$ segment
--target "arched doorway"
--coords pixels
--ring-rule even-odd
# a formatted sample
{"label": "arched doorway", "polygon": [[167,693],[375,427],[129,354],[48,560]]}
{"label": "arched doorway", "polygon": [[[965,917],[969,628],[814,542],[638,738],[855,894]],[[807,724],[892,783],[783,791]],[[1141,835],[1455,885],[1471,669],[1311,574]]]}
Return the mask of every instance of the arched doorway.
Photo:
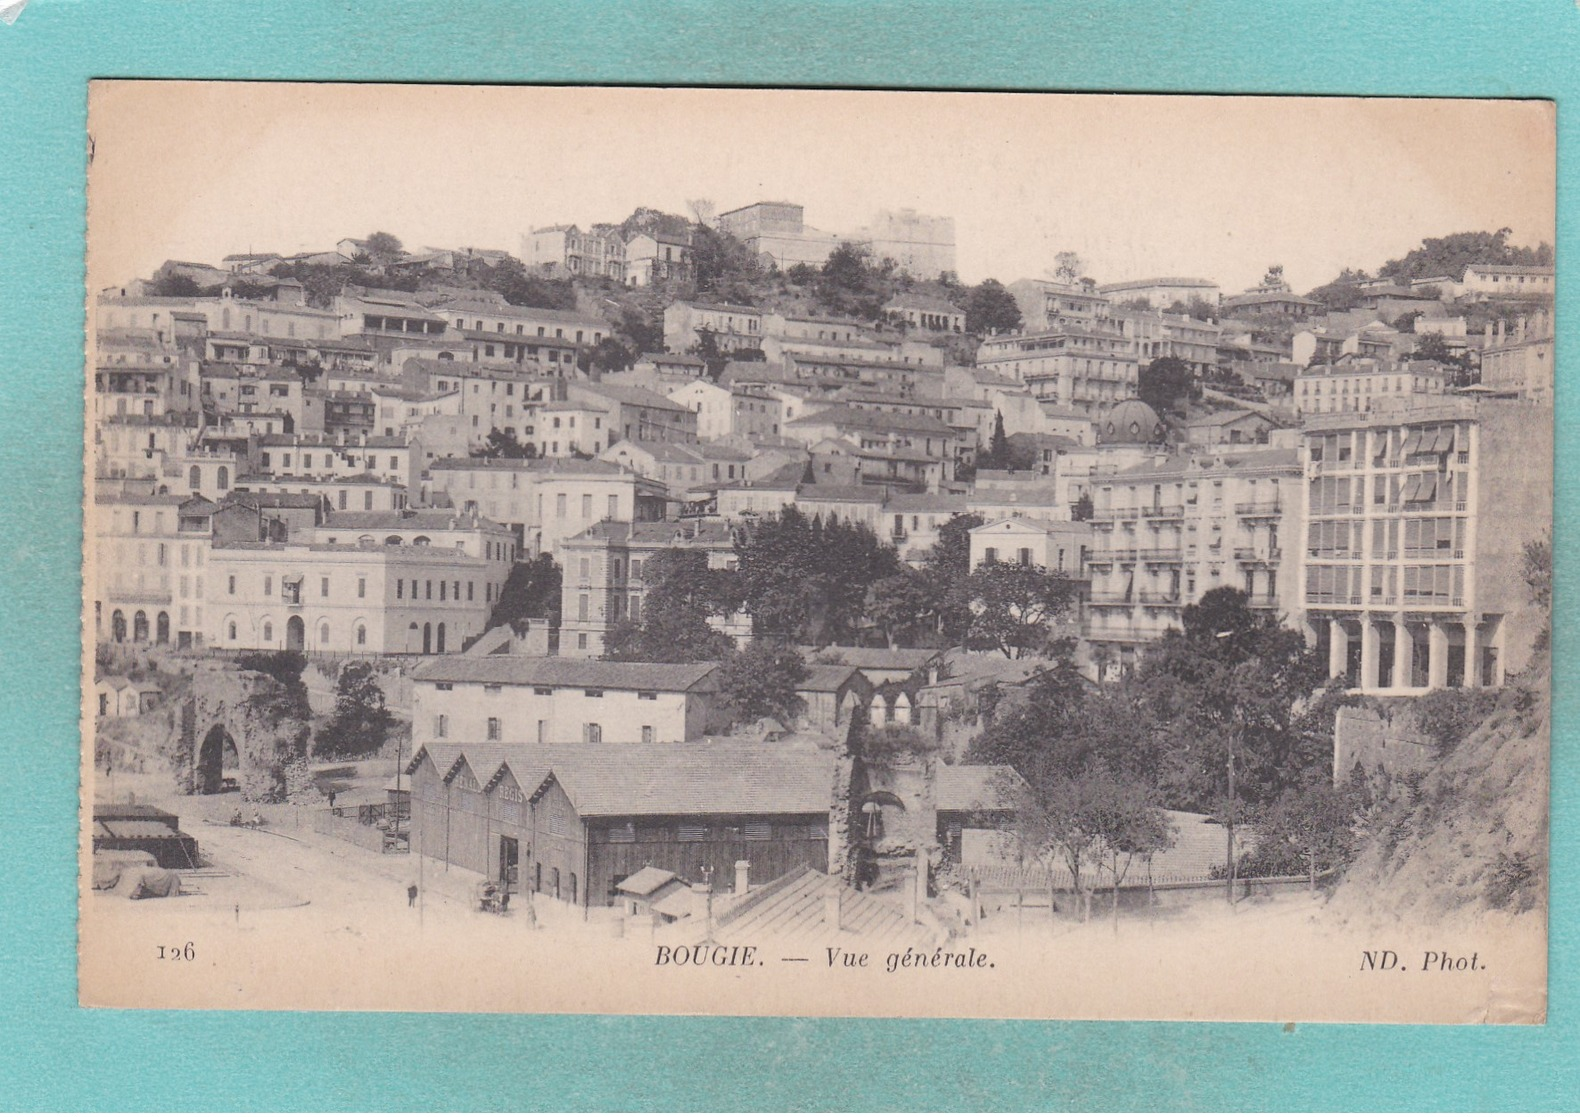
{"label": "arched doorway", "polygon": [[156,620],[155,637],[156,643],[161,644],[170,643],[170,618],[167,612],[162,611],[157,614]]}
{"label": "arched doorway", "polygon": [[127,629],[126,618],[121,610],[117,609],[112,612],[111,628],[112,627],[112,640],[117,643],[124,643],[127,637]]}
{"label": "arched doorway", "polygon": [[424,623],[422,631],[422,654],[426,655],[432,653],[432,627],[431,623]]}
{"label": "arched doorway", "polygon": [[294,615],[288,618],[286,625],[286,649],[292,651],[302,651],[305,646],[305,624],[301,616]]}
{"label": "arched doorway", "polygon": [[436,641],[435,650],[436,654],[444,654],[446,649],[446,625],[442,622],[438,624],[436,631]]}
{"label": "arched doorway", "polygon": [[139,610],[134,614],[133,623],[133,641],[137,643],[147,643],[149,638],[149,623],[145,611]]}
{"label": "arched doorway", "polygon": [[239,766],[239,756],[234,740],[223,726],[216,724],[210,729],[201,742],[196,760],[194,790],[198,794],[216,794],[224,791],[224,773],[227,768],[234,769]]}

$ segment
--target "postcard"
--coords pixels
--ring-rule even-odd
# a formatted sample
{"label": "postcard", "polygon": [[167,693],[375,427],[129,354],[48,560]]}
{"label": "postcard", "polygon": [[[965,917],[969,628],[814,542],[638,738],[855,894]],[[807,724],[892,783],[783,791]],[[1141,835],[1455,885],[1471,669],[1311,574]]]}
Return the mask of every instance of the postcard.
{"label": "postcard", "polygon": [[214,82],[111,80],[90,88],[79,994],[83,1005],[158,1008],[1481,1023],[1541,1023],[1546,1015],[1556,120],[1551,101]]}

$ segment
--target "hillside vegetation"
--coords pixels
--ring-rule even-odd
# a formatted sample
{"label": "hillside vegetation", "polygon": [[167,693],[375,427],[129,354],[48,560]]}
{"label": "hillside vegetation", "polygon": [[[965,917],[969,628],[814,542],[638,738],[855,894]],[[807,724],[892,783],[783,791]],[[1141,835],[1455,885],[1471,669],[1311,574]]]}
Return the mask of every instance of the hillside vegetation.
{"label": "hillside vegetation", "polygon": [[1464,741],[1418,778],[1396,781],[1393,798],[1371,817],[1362,847],[1333,896],[1332,905],[1343,914],[1361,917],[1384,914],[1422,927],[1443,916],[1501,912],[1514,915],[1545,909],[1548,883],[1550,711],[1550,666],[1545,660],[1500,691],[1492,709]]}

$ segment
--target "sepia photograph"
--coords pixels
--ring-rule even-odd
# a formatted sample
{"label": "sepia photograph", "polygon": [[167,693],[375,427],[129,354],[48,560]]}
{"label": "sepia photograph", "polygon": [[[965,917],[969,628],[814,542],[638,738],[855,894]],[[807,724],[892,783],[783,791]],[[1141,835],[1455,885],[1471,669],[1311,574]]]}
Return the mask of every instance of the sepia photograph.
{"label": "sepia photograph", "polygon": [[78,996],[83,1006],[213,1009],[1539,1024],[1546,1021],[1554,417],[1556,108],[1545,100],[127,81],[90,83]]}

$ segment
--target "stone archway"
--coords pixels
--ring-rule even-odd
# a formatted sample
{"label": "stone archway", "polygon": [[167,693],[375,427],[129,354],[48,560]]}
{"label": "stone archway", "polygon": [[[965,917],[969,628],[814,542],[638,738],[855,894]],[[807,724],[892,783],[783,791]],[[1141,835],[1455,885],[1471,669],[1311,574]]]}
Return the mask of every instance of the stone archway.
{"label": "stone archway", "polygon": [[298,615],[292,615],[287,619],[285,631],[286,649],[292,651],[302,651],[305,647],[305,623],[302,617]]}
{"label": "stone archway", "polygon": [[228,753],[232,768],[239,767],[239,751],[230,733],[221,724],[214,724],[203,738],[195,758],[193,793],[198,794],[216,794],[224,790],[224,775]]}
{"label": "stone archway", "polygon": [[197,666],[187,697],[169,710],[171,732],[169,753],[178,788],[183,794],[210,794],[220,790],[228,767],[226,752],[232,751],[235,776],[246,799],[257,801],[283,800],[294,771],[304,780],[309,727],[305,693],[294,691],[276,678],[260,672],[240,670],[230,663],[205,663]]}

